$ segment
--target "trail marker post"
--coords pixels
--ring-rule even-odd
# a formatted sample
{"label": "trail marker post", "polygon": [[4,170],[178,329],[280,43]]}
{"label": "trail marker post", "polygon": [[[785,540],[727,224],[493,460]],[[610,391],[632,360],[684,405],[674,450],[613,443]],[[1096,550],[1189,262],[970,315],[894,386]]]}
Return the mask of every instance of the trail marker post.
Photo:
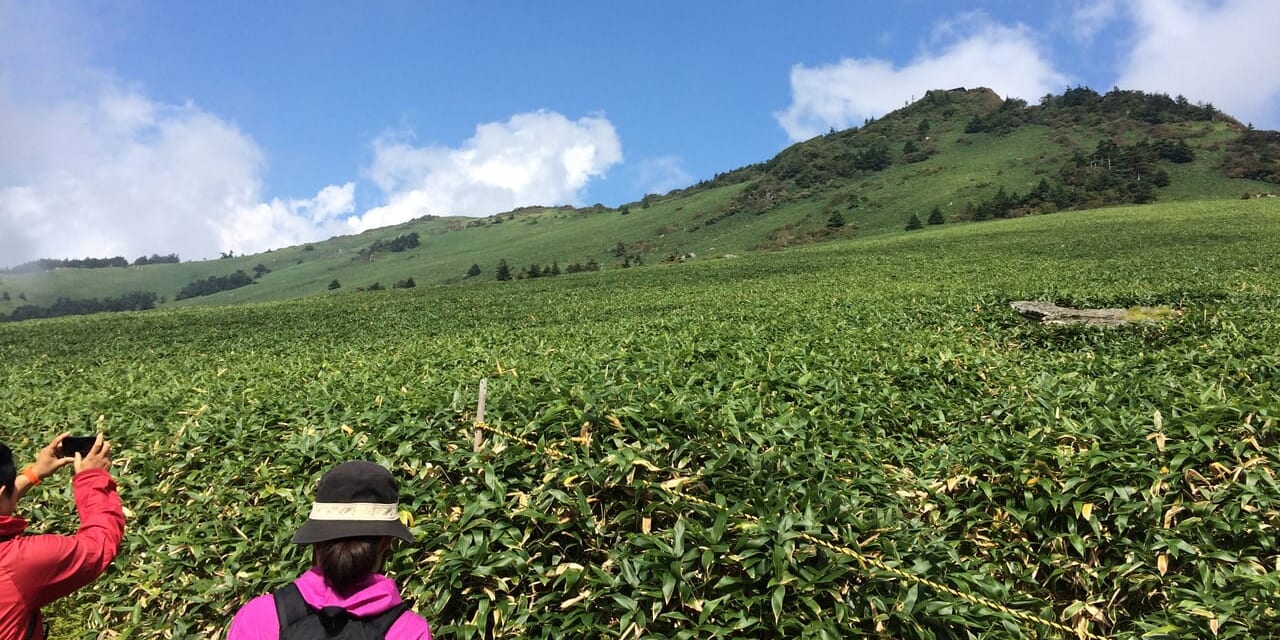
{"label": "trail marker post", "polygon": [[479,387],[478,400],[475,418],[475,422],[476,426],[474,430],[473,445],[476,452],[480,451],[483,445],[483,430],[478,426],[484,423],[485,415],[485,408],[487,397],[487,378],[482,378]]}

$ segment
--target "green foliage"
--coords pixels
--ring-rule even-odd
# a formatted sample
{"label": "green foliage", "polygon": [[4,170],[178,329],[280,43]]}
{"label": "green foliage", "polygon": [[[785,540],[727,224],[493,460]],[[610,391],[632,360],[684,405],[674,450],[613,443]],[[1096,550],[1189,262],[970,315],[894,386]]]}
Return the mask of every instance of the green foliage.
{"label": "green foliage", "polygon": [[[319,475],[339,460],[371,459],[395,471],[415,544],[394,546],[387,567],[440,637],[461,639],[629,637],[1046,638],[1056,633],[878,571],[806,538],[853,548],[908,573],[999,601],[1018,611],[1121,640],[1268,637],[1280,624],[1280,578],[1275,571],[1280,445],[1280,300],[1280,222],[1274,200],[1234,200],[1043,216],[834,243],[790,251],[547,280],[420,289],[393,296],[323,296],[283,303],[46,320],[0,326],[0,418],[19,457],[28,459],[58,429],[108,433],[129,521],[121,554],[102,579],[65,599],[57,639],[219,637],[237,606],[294,578],[310,564],[309,551],[287,540],[306,517]],[[1179,315],[1111,330],[1028,324],[1007,309],[1013,299],[1041,299],[1082,306],[1172,306]],[[76,530],[66,472],[23,499],[33,532]],[[479,453],[470,444],[478,379],[489,378],[488,423],[542,446],[543,451],[492,433]]]}
{"label": "green foliage", "polygon": [[[152,292],[134,292],[115,298],[98,298],[74,300],[61,297],[50,306],[20,305],[8,314],[0,314],[0,322],[25,320],[39,318],[50,318],[74,315],[83,315],[106,312],[154,310],[158,295]],[[9,301],[9,295],[6,290],[0,298]]]}
{"label": "green foliage", "polygon": [[1224,162],[1224,169],[1229,176],[1257,180],[1280,185],[1280,132],[1246,129],[1228,147]]}
{"label": "green foliage", "polygon": [[254,280],[242,270],[237,270],[231,274],[223,276],[211,276],[207,278],[191,282],[182,288],[175,297],[176,300],[209,295],[222,291],[226,291],[254,284]]}
{"label": "green foliage", "polygon": [[908,231],[918,230],[924,227],[918,216],[914,213],[912,213],[909,218],[905,226],[905,230]]}
{"label": "green foliage", "polygon": [[500,281],[507,281],[512,279],[512,274],[509,265],[505,259],[501,259],[498,263],[495,272],[496,279]]}
{"label": "green foliage", "polygon": [[91,269],[122,267],[126,267],[130,264],[125,258],[118,256],[109,258],[57,259],[40,259],[18,265],[10,268],[0,269],[0,273],[29,273],[55,270],[64,268]]}
{"label": "green foliage", "polygon": [[386,252],[401,252],[415,248],[421,244],[418,232],[412,232],[407,234],[399,235],[390,240],[377,240],[367,247],[362,253],[366,255],[375,253]]}
{"label": "green foliage", "polygon": [[1156,163],[1163,157],[1182,159],[1184,151],[1176,144],[1154,144],[1144,141],[1131,145],[1120,145],[1109,139],[1100,140],[1091,155],[1077,153],[1062,167],[1053,184],[1042,178],[1035,188],[1026,194],[1009,193],[1002,184],[992,198],[974,205],[970,213],[971,219],[980,221],[992,218],[1002,218],[1072,209],[1089,208],[1128,203],[1140,204],[1154,202],[1157,197],[1156,189],[1169,186],[1171,182],[1170,174]]}
{"label": "green foliage", "polygon": [[154,253],[149,256],[141,256],[133,262],[133,266],[144,266],[150,264],[176,264],[180,262],[178,254],[170,254],[162,256]]}
{"label": "green foliage", "polygon": [[826,225],[828,229],[838,229],[844,227],[846,224],[846,220],[839,209],[833,211],[827,220]]}
{"label": "green foliage", "polygon": [[946,222],[945,217],[940,207],[934,206],[927,220],[927,224],[932,225],[941,225]]}
{"label": "green foliage", "polygon": [[473,263],[466,273],[466,277],[473,277],[477,276],[481,274],[481,269],[477,263]]}
{"label": "green foliage", "polygon": [[327,286],[327,289],[332,291],[333,290],[340,289],[341,285],[338,279],[332,279]]}

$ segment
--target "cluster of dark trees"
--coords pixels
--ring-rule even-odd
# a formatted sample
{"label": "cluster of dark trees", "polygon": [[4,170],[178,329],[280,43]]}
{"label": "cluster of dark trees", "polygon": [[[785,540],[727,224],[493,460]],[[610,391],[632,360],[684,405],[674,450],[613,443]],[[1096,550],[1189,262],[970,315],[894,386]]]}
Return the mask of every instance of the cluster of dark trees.
{"label": "cluster of dark trees", "polygon": [[1171,97],[1167,94],[1115,89],[1101,95],[1089,87],[1079,86],[1066,90],[1060,97],[1051,94],[1042,97],[1038,108],[1029,108],[1026,101],[1014,98],[1006,99],[997,110],[983,115],[975,115],[967,122],[965,133],[989,132],[1003,135],[1025,124],[1055,125],[1065,120],[1078,121],[1085,113],[1101,120],[1112,120],[1123,117],[1154,125],[1190,121],[1211,121],[1218,117],[1219,111],[1211,104],[1193,104],[1183,96]]}
{"label": "cluster of dark trees", "polygon": [[[612,249],[613,257],[621,259],[620,266],[624,268],[629,268],[635,266],[645,266],[641,252],[629,253],[625,242],[617,241]],[[572,267],[578,265],[569,265]]]}
{"label": "cluster of dark trees", "polygon": [[378,240],[374,241],[369,247],[362,251],[363,254],[368,254],[384,252],[399,252],[418,247],[420,243],[419,235],[416,231],[411,233],[397,236],[390,241]]}
{"label": "cluster of dark trees", "polygon": [[902,151],[902,161],[908,163],[913,163],[923,161],[938,152],[938,145],[930,138],[931,122],[927,119],[921,119],[917,125],[915,137],[904,141]]}
{"label": "cluster of dark trees", "polygon": [[[77,268],[88,269],[122,267],[130,266],[130,262],[122,256],[117,256],[108,258],[52,259],[39,259],[21,264],[10,268],[0,269],[0,273],[30,273],[54,270],[60,268]],[[172,263],[180,262],[178,254],[171,254],[165,255],[153,254],[149,256],[141,256],[132,263],[133,267],[151,264]]]}
{"label": "cluster of dark trees", "polygon": [[565,269],[565,273],[594,272],[600,270],[600,266],[595,259],[590,259],[585,263],[580,263],[574,262],[567,265]]}
{"label": "cluster of dark trees", "polygon": [[1244,178],[1280,184],[1280,131],[1260,131],[1249,127],[1238,139],[1227,144],[1224,162],[1224,170],[1229,177]]}
{"label": "cluster of dark trees", "polygon": [[874,142],[866,146],[853,146],[834,142],[830,144],[816,144],[804,143],[785,150],[764,164],[763,169],[765,174],[779,181],[789,183],[800,189],[822,185],[836,178],[849,178],[866,173],[882,171],[892,165],[893,158],[887,143]]}
{"label": "cluster of dark trees", "polygon": [[223,276],[211,276],[204,279],[193,281],[184,286],[174,298],[177,300],[209,295],[246,286],[254,283],[254,279],[242,270],[238,270],[231,274]]}
{"label": "cluster of dark trees", "polygon": [[142,266],[152,264],[175,264],[181,262],[177,253],[164,255],[152,254],[149,256],[142,256],[138,258],[133,262],[133,266]]}
{"label": "cluster of dark trees", "polygon": [[[574,273],[600,270],[600,266],[596,260],[591,259],[585,264],[575,262],[570,264],[562,270],[557,261],[553,261],[552,265],[544,267],[538,263],[534,263],[522,268],[518,274],[514,274],[506,259],[500,259],[495,271],[495,278],[500,281],[508,281],[514,279],[526,279],[557,276],[563,273]],[[473,264],[473,269],[478,273],[478,266]]]}
{"label": "cluster of dark trees", "polygon": [[1041,98],[1040,105],[1043,109],[1062,108],[1087,108],[1106,114],[1121,115],[1151,124],[1159,124],[1186,121],[1212,121],[1221,113],[1210,103],[1192,103],[1185,97],[1180,95],[1175,98],[1163,93],[1148,93],[1136,90],[1122,90],[1115,88],[1105,94],[1100,94],[1086,86],[1078,86],[1063,92],[1062,96],[1047,95]]}
{"label": "cluster of dark trees", "polygon": [[919,217],[914,213],[911,214],[905,227],[905,230],[910,231],[922,229],[925,224],[932,225],[940,225],[945,224],[946,220],[944,215],[940,207],[935,206],[932,210],[926,221],[922,223]]}
{"label": "cluster of dark trees", "polygon": [[60,268],[98,268],[125,267],[129,266],[128,260],[120,256],[108,258],[56,259],[39,259],[25,263],[0,271],[10,273],[29,273],[54,270]]}
{"label": "cluster of dark trees", "polygon": [[[416,288],[416,283],[411,276],[393,283],[392,288],[397,289],[401,289]],[[379,282],[375,282],[367,287],[357,287],[355,291],[382,291],[387,288]],[[337,289],[341,287],[340,283],[335,279],[330,282],[328,286],[329,290]]]}
{"label": "cluster of dark trees", "polygon": [[1009,192],[1002,186],[991,199],[969,206],[968,215],[974,221],[1064,210],[1088,208],[1117,204],[1139,204],[1152,202],[1157,198],[1156,189],[1170,185],[1170,175],[1157,164],[1162,160],[1177,163],[1191,162],[1195,153],[1182,141],[1141,142],[1126,146],[1104,138],[1090,155],[1077,153],[1065,163],[1053,182],[1043,178],[1028,194]]}
{"label": "cluster of dark trees", "polygon": [[158,296],[151,292],[136,292],[125,294],[117,298],[89,299],[74,300],[67,298],[59,298],[50,306],[26,305],[19,306],[9,314],[0,314],[0,321],[18,321],[39,318],[49,318],[73,315],[82,315],[103,312],[145,310],[154,309]]}

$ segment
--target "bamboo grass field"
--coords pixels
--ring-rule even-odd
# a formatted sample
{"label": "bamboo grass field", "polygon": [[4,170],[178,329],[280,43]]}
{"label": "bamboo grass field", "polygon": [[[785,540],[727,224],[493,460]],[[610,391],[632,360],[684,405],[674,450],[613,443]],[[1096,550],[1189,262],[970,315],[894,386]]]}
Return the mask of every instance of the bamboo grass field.
{"label": "bamboo grass field", "polygon": [[[325,295],[286,301],[75,317],[0,325],[0,415],[16,453],[26,457],[55,432],[103,430],[113,443],[128,525],[121,553],[108,573],[49,612],[56,638],[196,638],[221,634],[237,606],[292,579],[310,558],[287,539],[305,518],[319,473],[341,460],[364,458],[389,466],[400,480],[403,514],[418,543],[395,547],[388,568],[440,638],[1050,638],[1076,635],[1034,620],[1105,638],[1257,638],[1280,633],[1280,488],[1276,484],[1280,439],[1280,203],[1266,198],[1121,207],[885,234],[740,257],[509,282]],[[1040,300],[1082,307],[1167,306],[1178,313],[1169,319],[1112,328],[1040,326],[1011,311],[1013,300]],[[36,531],[67,531],[76,527],[66,483],[48,482],[22,504]],[[485,446],[471,446],[477,386],[488,380]],[[847,548],[895,571],[864,563],[837,548]],[[966,599],[928,587],[930,581],[973,597]]]}

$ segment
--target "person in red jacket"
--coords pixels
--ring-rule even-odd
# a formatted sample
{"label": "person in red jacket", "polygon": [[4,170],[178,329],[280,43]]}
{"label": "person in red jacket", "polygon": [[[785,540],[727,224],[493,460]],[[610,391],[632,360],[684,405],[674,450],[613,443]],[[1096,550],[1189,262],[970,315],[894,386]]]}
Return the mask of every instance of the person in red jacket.
{"label": "person in red jacket", "polygon": [[[123,535],[125,520],[115,482],[108,472],[110,446],[100,433],[87,455],[64,456],[62,441],[68,434],[61,434],[40,451],[35,462],[18,474],[10,448],[0,442],[0,640],[21,640],[44,637],[45,631],[39,609],[90,583],[102,574],[117,554]],[[81,524],[77,532],[69,536],[49,534],[23,535],[27,522],[14,514],[18,501],[28,490],[67,465],[73,465],[75,473],[71,483]]]}

